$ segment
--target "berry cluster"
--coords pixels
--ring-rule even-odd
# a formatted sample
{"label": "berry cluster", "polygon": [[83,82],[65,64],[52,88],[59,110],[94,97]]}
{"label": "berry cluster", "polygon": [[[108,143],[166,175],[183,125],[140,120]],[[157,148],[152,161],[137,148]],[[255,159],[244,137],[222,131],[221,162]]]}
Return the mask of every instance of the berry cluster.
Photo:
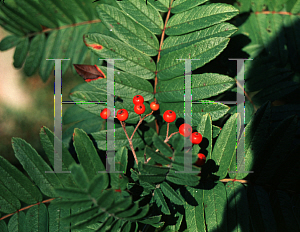
{"label": "berry cluster", "polygon": [[[125,126],[125,122],[128,118],[128,111],[125,109],[121,109],[117,111],[116,117],[120,122],[128,139],[130,146],[137,164],[139,164],[135,154],[132,143],[132,138],[138,127],[140,125],[144,118],[150,115],[155,111],[159,110],[159,104],[155,101],[150,103],[150,107],[153,111],[142,118],[141,119],[141,115],[145,112],[144,98],[140,95],[133,96],[134,109],[135,113],[140,116],[140,120],[135,129],[130,139],[127,134]],[[167,133],[166,138],[163,142],[167,143],[171,137],[175,134],[179,133],[185,137],[189,137],[192,144],[200,144],[202,140],[202,135],[197,132],[192,132],[192,128],[188,123],[184,123],[179,127],[179,131],[175,132],[168,136],[169,128],[169,123],[176,121],[176,114],[173,110],[168,110],[163,113],[163,118],[167,123]],[[198,154],[198,159],[195,164],[201,167],[205,163],[206,159],[205,155],[201,153]],[[101,111],[100,116],[104,119],[108,119],[111,114],[109,109],[106,108]],[[149,159],[147,161],[145,156],[145,162],[148,163]]]}
{"label": "berry cluster", "polygon": [[[202,140],[202,135],[198,132],[193,132],[192,134],[192,128],[189,124],[185,123],[183,123],[179,128],[179,133],[185,137],[189,137],[189,139],[193,145],[196,144],[200,144]],[[205,155],[201,153],[198,153],[198,159],[195,164],[199,166],[201,166],[205,163],[206,159]]]}

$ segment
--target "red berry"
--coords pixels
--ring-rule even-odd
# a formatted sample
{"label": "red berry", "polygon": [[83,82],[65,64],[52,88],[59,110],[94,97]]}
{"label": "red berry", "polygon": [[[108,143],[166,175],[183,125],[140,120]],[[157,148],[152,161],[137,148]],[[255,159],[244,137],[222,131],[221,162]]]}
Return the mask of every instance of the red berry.
{"label": "red berry", "polygon": [[198,159],[195,164],[198,166],[202,166],[206,161],[206,158],[204,154],[200,153],[198,153]]}
{"label": "red berry", "polygon": [[109,118],[109,117],[111,113],[109,109],[106,108],[102,110],[100,114],[101,118],[105,119]]}
{"label": "red berry", "polygon": [[117,119],[121,121],[124,121],[128,119],[128,111],[125,109],[121,109],[117,111]]}
{"label": "red berry", "polygon": [[144,102],[144,100],[143,96],[139,95],[137,95],[133,97],[133,102],[135,105],[138,104],[143,104]]}
{"label": "red berry", "polygon": [[175,112],[171,110],[168,110],[163,114],[163,118],[166,122],[170,123],[174,122],[176,118],[176,114]]}
{"label": "red berry", "polygon": [[183,124],[179,127],[179,133],[185,137],[187,137],[191,135],[192,133],[192,128],[189,124],[185,123]]}
{"label": "red berry", "polygon": [[159,104],[154,102],[153,101],[150,105],[150,107],[153,111],[157,111],[159,108]]}
{"label": "red berry", "polygon": [[115,192],[121,192],[121,189],[115,189]]}
{"label": "red berry", "polygon": [[136,114],[140,115],[144,113],[145,111],[145,105],[143,104],[137,104],[134,106],[134,110]]}
{"label": "red berry", "polygon": [[200,133],[196,132],[195,132],[191,134],[190,138],[189,138],[192,144],[200,144],[202,140],[202,135]]}

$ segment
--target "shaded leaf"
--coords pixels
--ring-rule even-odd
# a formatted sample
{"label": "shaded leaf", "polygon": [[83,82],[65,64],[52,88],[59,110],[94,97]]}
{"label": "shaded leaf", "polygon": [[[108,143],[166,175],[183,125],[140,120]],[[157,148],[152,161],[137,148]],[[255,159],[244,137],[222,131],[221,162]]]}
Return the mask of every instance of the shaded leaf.
{"label": "shaded leaf", "polygon": [[166,182],[164,182],[160,184],[160,187],[165,196],[169,198],[171,202],[172,202],[178,205],[183,205],[184,203],[183,201],[170,185]]}

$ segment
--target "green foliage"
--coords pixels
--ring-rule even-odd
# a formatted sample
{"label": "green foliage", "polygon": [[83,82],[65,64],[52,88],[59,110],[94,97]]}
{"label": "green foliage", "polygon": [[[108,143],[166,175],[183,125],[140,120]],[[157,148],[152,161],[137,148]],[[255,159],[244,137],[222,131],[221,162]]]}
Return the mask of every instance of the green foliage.
{"label": "green foliage", "polygon": [[[79,85],[73,88],[70,94],[71,99],[80,103],[69,108],[63,116],[63,124],[72,124],[63,135],[62,158],[56,157],[54,150],[54,141],[61,142],[47,127],[41,127],[40,138],[46,156],[38,154],[34,148],[23,139],[13,137],[12,144],[16,157],[24,169],[24,173],[0,156],[0,211],[7,215],[0,219],[0,231],[165,231],[281,231],[287,228],[291,231],[299,231],[299,143],[299,107],[295,101],[285,106],[271,106],[270,101],[279,100],[287,101],[298,94],[299,86],[299,66],[297,62],[299,54],[299,1],[291,0],[274,1],[260,0],[239,0],[233,5],[202,0],[148,0],[147,6],[143,0],[102,1],[95,3],[78,0],[70,0],[67,5],[58,0],[49,0],[42,4],[34,0],[8,1],[0,7],[0,25],[13,34],[1,40],[0,47],[2,51],[15,47],[14,66],[19,69],[24,63],[24,71],[29,76],[34,74],[38,69],[43,81],[47,80],[53,68],[53,63],[45,59],[67,57],[72,60],[62,62],[62,73],[65,73],[70,64],[82,64],[86,56],[107,76],[108,69],[97,58],[118,59],[114,63],[114,93],[107,92],[107,77]],[[237,50],[255,60],[245,62],[245,92],[259,92],[251,98],[260,107],[257,112],[249,100],[245,103],[246,110],[245,137],[241,126],[244,120],[234,107],[217,102],[225,96],[239,92],[229,66],[223,74],[207,72],[213,60],[222,61],[220,54]],[[92,101],[106,103],[108,94],[113,94],[115,98],[115,110],[125,109],[130,113],[125,128],[130,137],[140,117],[134,113],[132,99],[136,95],[141,95],[145,98],[146,114],[152,113],[149,104],[155,99],[160,103],[160,109],[145,119],[132,138],[133,148],[119,123],[115,123],[115,157],[113,161],[105,159],[108,133],[106,122],[98,116],[106,104],[83,104]],[[184,59],[192,59],[192,79],[192,128],[202,134],[204,140],[190,149],[191,163],[196,163],[198,152],[206,155],[206,163],[200,167],[186,163],[185,138],[177,133],[165,144],[165,136],[177,131],[185,116]],[[176,112],[177,120],[167,126],[162,119],[162,114],[170,109]],[[54,173],[54,159],[61,161],[63,173]],[[245,156],[236,157],[236,148],[245,150]],[[106,172],[113,164],[117,173]],[[138,164],[133,162],[132,153],[137,154]],[[183,171],[188,167],[192,169],[191,174]],[[232,50],[230,36],[236,47]],[[160,128],[156,132],[154,123]]]}
{"label": "green foliage", "polygon": [[[82,42],[82,35],[88,32],[101,31],[112,36],[109,30],[105,29],[105,27],[98,18],[95,6],[92,1],[74,0],[65,5],[61,1],[55,0],[42,4],[34,0],[22,0],[14,2],[9,0],[0,6],[0,25],[5,29],[14,34],[8,36],[1,41],[0,46],[0,50],[4,51],[16,46],[14,57],[14,68],[21,68],[24,63],[24,71],[27,76],[32,76],[39,69],[39,74],[45,83],[52,72],[54,65],[53,61],[46,60],[54,57],[65,58],[70,58],[71,60],[62,62],[62,73],[64,74],[72,63],[82,63],[88,56],[90,61],[100,64],[97,57],[90,53],[86,46]],[[106,3],[112,4],[110,0]]]}
{"label": "green foliage", "polygon": [[[299,36],[299,26],[300,21],[299,16],[300,2],[292,0],[275,1],[261,0],[238,0],[235,4],[242,14],[236,18],[235,24],[239,29],[232,39],[237,47],[241,48],[242,52],[240,55],[254,60],[245,62],[245,90],[249,95],[253,95],[252,100],[256,106],[260,106],[269,101],[274,101],[293,102],[299,99],[299,75],[300,71],[298,62],[300,45]],[[248,113],[253,111],[253,106],[249,105]]]}

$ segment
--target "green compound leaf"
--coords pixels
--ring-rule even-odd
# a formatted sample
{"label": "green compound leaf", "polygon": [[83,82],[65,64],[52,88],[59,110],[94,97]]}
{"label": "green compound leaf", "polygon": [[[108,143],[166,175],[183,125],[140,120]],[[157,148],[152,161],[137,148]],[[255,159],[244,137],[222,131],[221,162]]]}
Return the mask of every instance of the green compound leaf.
{"label": "green compound leaf", "polygon": [[188,11],[183,12],[175,15],[171,17],[167,24],[166,35],[179,35],[183,34],[204,28],[208,27],[213,25],[230,19],[238,14],[238,10],[234,7],[226,4],[216,3],[217,4],[212,4],[196,7]]}
{"label": "green compound leaf", "polygon": [[164,198],[162,191],[158,188],[156,188],[154,192],[154,199],[158,207],[161,207],[161,212],[167,215],[170,215],[171,214],[167,204]]}
{"label": "green compound leaf", "polygon": [[106,189],[108,187],[109,183],[109,179],[107,173],[100,173],[92,179],[90,183],[87,191],[92,197],[97,198],[101,195],[102,190]]}
{"label": "green compound leaf", "polygon": [[[206,151],[207,151],[206,157],[207,161],[208,159],[212,159],[211,155],[212,149],[212,120],[210,114],[206,114],[201,118],[201,122],[198,124],[197,128],[197,132],[199,132],[202,136],[202,141],[204,141],[200,143],[199,146],[193,146],[193,155],[195,155],[195,156],[199,153],[200,149],[201,148],[205,146]],[[203,142],[208,143],[207,146],[202,144],[204,144],[205,143]],[[206,138],[208,140],[205,142]]]}
{"label": "green compound leaf", "polygon": [[157,215],[159,216],[153,216],[139,222],[147,224],[149,224],[155,227],[160,227],[161,225],[162,224],[157,224],[161,219],[161,215]]}
{"label": "green compound leaf", "polygon": [[78,158],[88,177],[89,181],[90,181],[97,175],[99,171],[105,171],[106,169],[101,160],[91,140],[88,136],[84,131],[79,129],[75,129],[74,134],[74,145]]}
{"label": "green compound leaf", "polygon": [[156,152],[149,147],[147,145],[145,148],[145,153],[147,156],[147,158],[150,157],[156,162],[161,164],[163,165],[167,165],[171,163],[172,161],[166,156],[159,154],[161,153]]}
{"label": "green compound leaf", "polygon": [[45,34],[40,34],[35,37],[31,41],[28,54],[27,59],[24,66],[24,71],[27,76],[32,76],[37,70],[40,64],[41,59],[45,48],[46,39]]}
{"label": "green compound leaf", "polygon": [[16,211],[21,208],[21,205],[19,200],[14,196],[12,192],[10,192],[7,188],[2,185],[0,185],[0,204],[1,206],[0,211],[9,214],[7,213],[12,213]]}
{"label": "green compound leaf", "polygon": [[99,16],[106,26],[108,28],[125,43],[135,48],[141,52],[149,56],[154,56],[158,54],[159,44],[157,37],[143,26],[138,23],[125,14],[123,12],[112,6],[104,4],[100,4],[97,8]]}
{"label": "green compound leaf", "polygon": [[128,72],[145,79],[153,79],[155,75],[155,63],[153,59],[128,45],[120,41],[104,35],[96,33],[90,33],[84,35],[84,41],[86,45],[94,52],[99,56],[109,59],[114,59],[112,58],[120,59],[124,60],[119,60],[114,63],[115,67]]}
{"label": "green compound leaf", "polygon": [[22,39],[19,37],[15,35],[10,35],[6,37],[0,42],[0,51],[5,51],[17,45]]}
{"label": "green compound leaf", "polygon": [[158,1],[152,0],[147,0],[148,3],[152,5],[158,10],[162,12],[167,12],[170,5],[170,0],[156,0]]}
{"label": "green compound leaf", "polygon": [[227,182],[225,186],[228,205],[228,210],[229,208],[230,212],[229,214],[227,214],[228,218],[227,223],[228,221],[228,228],[235,228],[234,232],[235,231],[242,231],[246,229],[246,231],[249,231],[250,224],[248,200],[247,199],[247,193],[245,187],[240,183],[236,181],[235,182],[229,181],[231,182]]}
{"label": "green compound leaf", "polygon": [[[106,108],[106,105],[102,104],[91,104],[87,102],[92,101],[103,102],[107,101],[107,95],[103,89],[99,90],[94,86],[90,84],[85,83],[78,86],[71,90],[70,98],[74,101],[83,102],[83,104],[78,104],[78,106],[91,113],[98,116],[100,119],[100,114],[102,109]],[[134,111],[134,105],[131,99],[123,98],[123,102],[117,101],[115,103],[115,109],[116,113],[119,109],[127,109],[129,116],[125,123],[129,123],[136,124],[139,120],[139,116]],[[148,114],[151,113],[150,104],[146,102],[144,102],[146,109],[144,114]],[[144,119],[147,122],[151,122],[156,118],[152,115],[151,115]],[[102,81],[105,83],[107,81]]]}
{"label": "green compound leaf", "polygon": [[208,231],[212,231],[216,230],[227,231],[227,204],[226,191],[223,183],[218,181],[219,182],[213,183],[208,183],[206,187],[209,190],[203,190],[204,194],[204,207],[205,219]]}
{"label": "green compound leaf", "polygon": [[189,201],[185,202],[184,206],[185,210],[185,215],[187,226],[189,229],[189,231],[193,231],[198,232],[206,231],[205,226],[204,208],[203,204],[204,198],[204,191],[201,189],[194,188],[187,186],[185,191],[188,191],[189,194],[186,193],[186,198],[190,197],[192,196],[195,200],[195,202],[191,202]]}
{"label": "green compound leaf", "polygon": [[72,174],[75,181],[80,188],[85,191],[88,189],[89,181],[88,177],[82,165],[75,163],[77,164],[72,164],[69,168]]}
{"label": "green compound leaf", "polygon": [[142,0],[125,0],[123,1],[119,1],[117,2],[122,9],[124,11],[127,13],[134,19],[141,24],[150,31],[155,34],[161,34],[164,26],[163,20],[161,16],[157,10],[150,4],[146,5],[144,1]]}
{"label": "green compound leaf", "polygon": [[[192,125],[198,125],[201,121],[202,116],[206,114],[206,113],[210,113],[213,122],[219,119],[225,115],[229,109],[229,107],[223,104],[211,101],[200,101],[200,103],[193,103],[192,106],[193,115],[192,120]],[[161,103],[160,106],[160,111],[162,115],[166,110],[172,109],[176,114],[176,118],[184,118],[184,102],[180,103]],[[171,125],[176,123],[176,119],[175,122],[169,124]]]}
{"label": "green compound leaf", "polygon": [[77,213],[73,213],[73,214],[66,217],[62,218],[63,221],[71,223],[75,223],[79,221],[83,221],[89,218],[97,213],[99,209],[97,209],[99,208],[95,206],[91,208],[90,208],[80,211]]}
{"label": "green compound leaf", "polygon": [[171,13],[175,14],[183,12],[195,7],[208,1],[209,0],[179,0],[177,1],[173,1],[172,6]]}
{"label": "green compound leaf", "polygon": [[13,64],[15,68],[21,68],[26,58],[27,53],[29,49],[29,40],[27,37],[17,44],[14,55],[14,60]]}
{"label": "green compound leaf", "polygon": [[237,128],[240,128],[241,120],[239,114],[235,113],[237,114],[232,115],[225,124],[215,144],[212,154],[212,158],[216,163],[216,165],[219,165],[219,169],[216,174],[216,175],[220,176],[220,180],[221,179],[225,178],[228,172],[230,166],[233,161],[236,154],[235,145],[237,133]]}
{"label": "green compound leaf", "polygon": [[139,209],[135,215],[128,217],[125,218],[128,220],[135,220],[143,218],[146,216],[149,210],[149,206],[148,204],[144,206],[139,208]]}
{"label": "green compound leaf", "polygon": [[[231,88],[235,84],[235,80],[233,78],[223,75],[216,74],[212,73],[207,73],[203,74],[196,74],[192,75],[192,83],[191,88],[192,86],[193,101],[204,99],[217,95]],[[174,78],[170,80],[164,81],[159,81],[157,87],[158,90],[156,94],[156,99],[160,102],[181,102],[185,101],[185,78],[181,76],[181,77]]]}
{"label": "green compound leaf", "polygon": [[124,210],[123,212],[119,212],[115,214],[117,216],[115,217],[122,218],[130,217],[136,214],[139,209],[139,207],[138,203],[134,202],[133,206],[128,209]]}
{"label": "green compound leaf", "polygon": [[212,60],[222,52],[226,47],[229,41],[229,38],[219,37],[214,37],[216,38],[211,38],[200,41],[186,47],[173,51],[162,56],[157,65],[157,70],[158,72],[157,77],[161,80],[168,80],[180,76],[184,75],[185,65],[185,60],[177,60],[180,59],[200,59],[198,60],[192,60],[192,71],[203,66],[205,64]]}
{"label": "green compound leaf", "polygon": [[[153,100],[153,87],[150,82],[135,75],[125,72],[119,70],[115,70],[114,77],[114,93],[111,94],[113,94],[123,99],[124,98],[128,98],[131,102],[132,98],[136,95],[141,95],[144,97],[144,101],[149,101]],[[95,87],[95,91],[100,91],[102,92],[107,90],[107,67],[102,66],[98,66],[99,69],[103,72],[106,77],[105,79],[101,79],[94,81],[93,81],[88,84],[94,87]]]}
{"label": "green compound leaf", "polygon": [[[238,145],[241,149],[245,148],[245,159],[239,159],[239,163],[236,162],[234,158],[230,168],[231,173],[229,173],[230,178],[242,179],[246,177],[249,173],[239,173],[240,170],[245,172],[252,171],[255,159],[255,154],[260,152],[261,148],[266,142],[268,135],[268,123],[269,119],[268,118],[271,112],[271,108],[270,104],[266,104],[260,108],[245,128],[245,136],[246,137],[242,136]],[[233,173],[232,171],[237,171],[237,173]]]}
{"label": "green compound leaf", "polygon": [[22,173],[14,166],[9,162],[1,156],[0,157],[0,174],[1,178],[0,183],[6,187],[9,190],[14,193],[15,196],[22,201],[28,204],[33,204],[42,201],[42,195],[36,186],[32,185],[32,182]]}
{"label": "green compound leaf", "polygon": [[58,194],[60,197],[67,198],[77,199],[80,200],[80,199],[85,200],[89,199],[86,193],[87,192],[77,188],[56,188],[55,190]]}
{"label": "green compound leaf", "polygon": [[139,180],[153,184],[151,183],[159,183],[165,180],[166,179],[166,175],[164,174],[144,174],[143,176],[143,174],[138,176]]}
{"label": "green compound leaf", "polygon": [[48,207],[49,217],[49,231],[57,232],[61,232],[68,229],[70,224],[65,221],[64,221],[61,219],[70,215],[70,208],[57,205],[58,204],[54,204],[53,205],[54,201],[58,201],[62,200],[58,198],[58,199],[53,200]]}
{"label": "green compound leaf", "polygon": [[219,134],[222,129],[220,127],[213,125],[212,126],[213,134],[213,138],[216,138]]}
{"label": "green compound leaf", "polygon": [[167,182],[164,182],[160,184],[160,187],[165,196],[170,199],[170,201],[178,205],[183,205],[184,203],[182,199],[174,190]]}
{"label": "green compound leaf", "polygon": [[27,211],[26,216],[26,231],[30,231],[43,232],[48,231],[48,211],[46,206],[44,205],[46,204],[40,204],[32,207]]}
{"label": "green compound leaf", "polygon": [[173,152],[172,153],[172,149],[164,143],[164,142],[157,134],[156,132],[153,137],[153,143],[156,148],[159,149],[159,150],[164,156],[171,157]]}
{"label": "green compound leaf", "polygon": [[[143,133],[138,129],[137,131],[133,137],[132,141],[134,148],[139,147],[144,147],[144,142],[145,140],[148,145],[152,140],[152,138],[154,131],[152,128],[150,129],[144,133],[144,139],[139,136]],[[115,130],[115,149],[117,150],[124,146],[125,146],[129,149],[131,149],[127,138],[124,132],[123,128],[118,128],[116,129]],[[106,146],[107,142],[106,137],[106,131],[99,131],[101,132],[96,132],[91,134],[96,141],[98,148],[102,150],[106,150]],[[135,127],[131,126],[126,126],[126,130],[129,135],[133,134],[134,128]]]}
{"label": "green compound leaf", "polygon": [[54,188],[60,188],[63,186],[55,173],[44,173],[47,171],[54,171],[50,167],[42,158],[30,144],[19,138],[12,138],[12,144],[16,157],[20,162],[25,170],[31,178],[37,185],[41,189],[42,193],[50,197],[55,197],[56,195]]}
{"label": "green compound leaf", "polygon": [[[10,219],[8,223],[8,231],[23,232],[27,231],[26,230],[26,222],[25,213],[21,211],[22,212],[15,213]],[[6,230],[2,230],[0,231],[4,231]],[[1,230],[1,226],[0,228]]]}
{"label": "green compound leaf", "polygon": [[[40,131],[40,140],[47,156],[53,168],[54,166],[54,138],[56,139],[57,143],[61,143],[61,141],[55,136],[53,132],[49,130],[50,129],[44,126],[43,126]],[[76,162],[75,161],[69,152],[67,148],[63,145],[62,146],[62,158],[61,162],[62,167],[62,171],[69,171],[68,167],[72,164]],[[72,175],[67,173],[56,173],[56,174],[64,186],[73,187],[77,186],[72,178]]]}
{"label": "green compound leaf", "polygon": [[211,38],[218,37],[228,37],[237,31],[236,27],[228,23],[224,22],[207,28],[190,33],[179,36],[170,36],[165,39],[163,44],[162,47],[161,56],[162,56],[170,52],[178,50],[191,45],[197,42]]}
{"label": "green compound leaf", "polygon": [[103,212],[98,212],[100,213],[95,214],[92,216],[88,218],[88,219],[78,223],[72,225],[71,227],[72,231],[74,229],[84,229],[89,225],[93,224],[99,221],[102,221],[108,216],[107,213]]}
{"label": "green compound leaf", "polygon": [[132,198],[131,196],[120,200],[118,200],[109,208],[107,210],[110,214],[114,214],[118,212],[121,212],[129,208],[132,204]]}
{"label": "green compound leaf", "polygon": [[[119,189],[123,190],[126,189],[126,186],[128,182],[127,178],[123,175],[126,173],[128,160],[128,150],[125,146],[123,147],[122,147],[116,152],[114,161],[115,163],[115,171],[118,172],[122,172],[120,173],[110,173],[111,182],[110,183],[113,189]],[[114,164],[109,164],[112,165]]]}
{"label": "green compound leaf", "polygon": [[167,174],[167,172],[168,172],[170,168],[166,167],[161,167],[153,165],[145,164],[144,164],[140,162],[139,165],[139,170],[141,173],[142,174],[147,174],[156,175],[156,174],[160,175]]}

